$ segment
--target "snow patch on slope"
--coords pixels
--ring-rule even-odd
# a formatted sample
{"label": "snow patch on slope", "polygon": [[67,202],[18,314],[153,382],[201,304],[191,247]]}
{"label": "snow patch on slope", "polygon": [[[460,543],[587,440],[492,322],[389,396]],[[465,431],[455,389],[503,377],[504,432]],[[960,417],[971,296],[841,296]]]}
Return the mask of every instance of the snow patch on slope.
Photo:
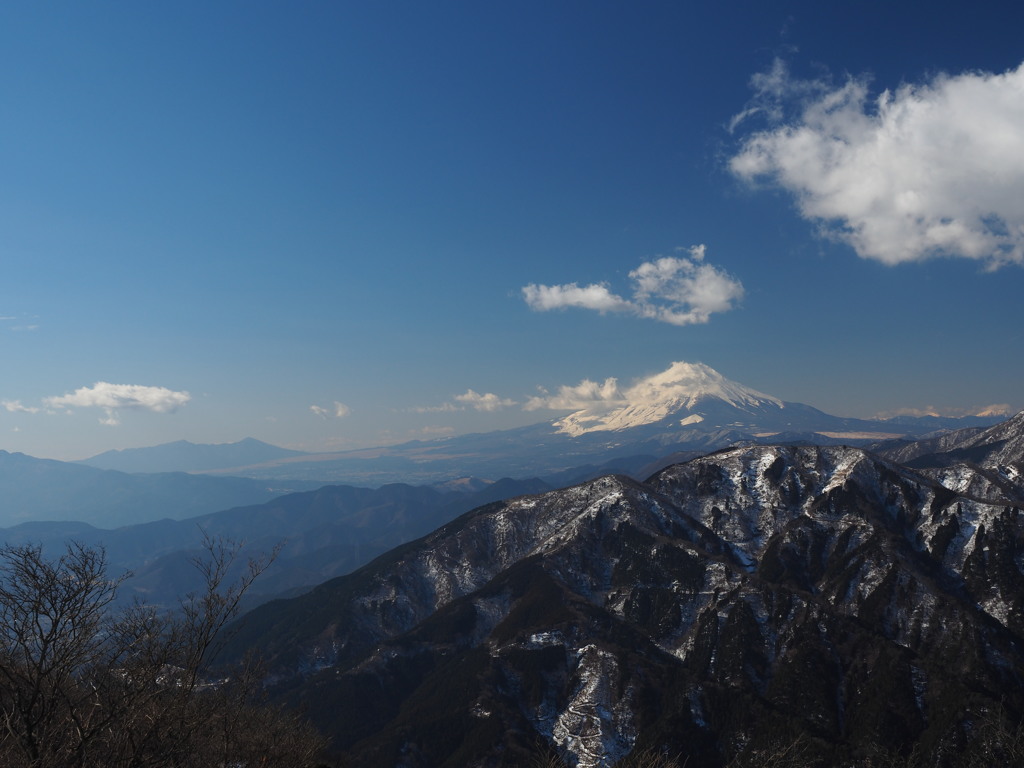
{"label": "snow patch on slope", "polygon": [[631,751],[637,732],[633,719],[632,692],[628,687],[622,700],[616,694],[614,682],[619,676],[619,667],[614,655],[591,644],[577,650],[578,664],[576,671],[579,682],[573,695],[555,721],[550,736],[553,742],[568,754],[577,768],[604,768],[617,762]]}

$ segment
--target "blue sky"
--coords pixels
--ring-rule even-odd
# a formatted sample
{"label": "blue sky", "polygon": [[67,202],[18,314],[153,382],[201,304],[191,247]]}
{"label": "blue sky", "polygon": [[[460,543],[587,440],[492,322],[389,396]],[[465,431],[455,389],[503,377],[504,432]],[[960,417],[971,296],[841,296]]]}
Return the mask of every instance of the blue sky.
{"label": "blue sky", "polygon": [[1024,50],[1019,3],[933,4],[782,2],[675,3],[551,2],[441,2],[432,3],[8,3],[0,11],[0,448],[54,458],[83,458],[101,451],[178,440],[229,442],[248,436],[307,450],[343,449],[531,423],[561,415],[550,396],[616,380],[623,385],[667,369],[673,361],[701,362],[754,389],[841,415],[865,416],[909,410],[967,413],[993,405],[1024,409]]}

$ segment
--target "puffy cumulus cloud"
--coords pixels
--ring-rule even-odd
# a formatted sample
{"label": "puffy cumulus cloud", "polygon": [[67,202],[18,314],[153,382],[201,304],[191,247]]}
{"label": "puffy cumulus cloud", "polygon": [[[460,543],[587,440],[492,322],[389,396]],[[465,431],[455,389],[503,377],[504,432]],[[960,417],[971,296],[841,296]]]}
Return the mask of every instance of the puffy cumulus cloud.
{"label": "puffy cumulus cloud", "polygon": [[689,248],[687,257],[664,257],[645,263],[629,273],[635,284],[635,307],[640,315],[676,325],[706,323],[712,313],[729,311],[743,295],[743,285],[722,271],[704,262],[705,245]]}
{"label": "puffy cumulus cloud", "polygon": [[90,387],[83,387],[70,394],[45,398],[44,402],[51,407],[95,407],[119,409],[124,408],[146,410],[159,413],[172,412],[190,400],[190,394],[185,391],[176,391],[163,387],[117,384],[99,382]]}
{"label": "puffy cumulus cloud", "polygon": [[582,287],[575,283],[560,285],[540,285],[532,284],[525,286],[522,290],[525,302],[533,309],[539,311],[570,307],[576,307],[595,310],[602,313],[612,311],[625,311],[632,308],[629,302],[611,293],[605,284],[592,284]]}
{"label": "puffy cumulus cloud", "polygon": [[617,378],[609,377],[602,384],[586,379],[575,385],[562,385],[554,395],[543,389],[540,395],[529,398],[522,408],[528,411],[545,409],[552,410],[574,410],[607,408],[609,409],[623,405],[627,401],[619,388]]}
{"label": "puffy cumulus cloud", "polygon": [[1024,261],[1024,130],[1024,65],[1001,74],[978,72],[937,76],[925,83],[904,85],[871,98],[866,79],[850,79],[838,86],[825,82],[793,79],[780,61],[752,83],[756,94],[750,105],[732,120],[733,130],[757,113],[770,120],[770,127],[747,136],[729,164],[732,172],[748,182],[768,181],[794,194],[801,215],[822,225],[824,233],[848,243],[861,256],[891,265],[941,256],[979,260],[991,268]]}
{"label": "puffy cumulus cloud", "polygon": [[478,411],[495,411],[508,407],[516,405],[516,401],[507,398],[503,398],[493,393],[488,393],[480,394],[471,389],[467,389],[466,393],[460,395],[456,395],[454,399],[459,402]]}
{"label": "puffy cumulus cloud", "polygon": [[599,312],[622,312],[679,326],[707,323],[712,313],[730,311],[745,293],[742,284],[722,270],[705,262],[705,245],[697,245],[686,249],[677,249],[678,256],[668,256],[644,263],[628,274],[633,285],[631,298],[627,299],[612,293],[605,284],[593,284],[582,287],[575,283],[554,286],[530,284],[522,289],[523,298],[531,309],[538,311],[575,307],[595,310]]}
{"label": "puffy cumulus cloud", "polygon": [[185,391],[176,391],[163,387],[137,385],[115,384],[104,382],[98,382],[91,387],[82,387],[69,394],[44,398],[44,403],[47,407],[69,409],[80,407],[98,407],[104,410],[106,416],[100,419],[101,423],[109,425],[116,425],[120,423],[118,413],[119,409],[145,410],[157,413],[169,413],[186,404],[190,399],[190,394]]}
{"label": "puffy cumulus cloud", "polygon": [[348,406],[338,401],[334,401],[332,407],[325,407],[317,405],[310,405],[310,411],[323,418],[343,418],[351,412]]}

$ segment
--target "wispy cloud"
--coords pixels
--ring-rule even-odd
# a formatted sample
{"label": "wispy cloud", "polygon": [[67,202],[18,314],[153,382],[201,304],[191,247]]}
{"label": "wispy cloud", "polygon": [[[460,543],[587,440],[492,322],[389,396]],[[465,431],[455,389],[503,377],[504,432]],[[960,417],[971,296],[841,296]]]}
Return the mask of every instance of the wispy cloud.
{"label": "wispy cloud", "polygon": [[317,405],[310,405],[310,411],[323,418],[343,418],[351,412],[350,408],[346,405],[338,401],[334,401],[332,407],[325,407]]}
{"label": "wispy cloud", "polygon": [[419,406],[408,409],[412,412],[417,413],[441,413],[461,411],[465,409],[450,402],[446,402],[436,406]]}
{"label": "wispy cloud", "polygon": [[143,410],[158,413],[169,413],[186,404],[190,399],[190,394],[185,391],[176,391],[163,387],[98,382],[91,387],[82,387],[69,394],[44,398],[43,402],[47,407],[69,409],[80,407],[97,407],[104,410],[105,416],[99,420],[106,425],[116,425],[120,423],[118,411],[122,409]]}
{"label": "wispy cloud", "polygon": [[1024,261],[1024,131],[1024,65],[1001,74],[971,72],[955,76],[939,75],[921,84],[906,84],[871,98],[866,78],[850,79],[838,86],[824,80],[801,80],[791,77],[784,63],[777,61],[769,72],[753,78],[754,99],[729,125],[734,131],[756,114],[769,120],[770,127],[747,136],[729,164],[731,171],[746,182],[770,182],[794,194],[802,217],[820,223],[824,234],[849,243],[860,256],[892,265],[940,256],[976,259],[992,268]]}
{"label": "wispy cloud", "polygon": [[37,407],[25,406],[18,400],[5,400],[0,402],[0,403],[8,412],[17,413],[27,413],[32,414],[39,413],[41,409]]}
{"label": "wispy cloud", "polygon": [[38,316],[21,317],[14,315],[0,315],[0,324],[3,324],[8,330],[16,332],[29,332],[38,330]]}
{"label": "wispy cloud", "polygon": [[439,413],[464,411],[468,409],[479,411],[492,412],[519,404],[514,400],[505,398],[493,393],[478,393],[472,389],[468,389],[465,393],[453,397],[456,402],[446,402],[437,406],[424,406],[411,409],[415,413]]}
{"label": "wispy cloud", "polygon": [[532,310],[541,311],[574,307],[595,310],[601,313],[622,312],[679,326],[707,323],[711,314],[731,310],[744,294],[743,284],[722,270],[705,262],[705,245],[697,245],[686,249],[676,249],[680,256],[667,256],[643,263],[629,274],[632,285],[632,295],[628,299],[611,292],[605,283],[596,283],[581,287],[576,283],[557,285],[529,284],[522,289],[523,298]]}

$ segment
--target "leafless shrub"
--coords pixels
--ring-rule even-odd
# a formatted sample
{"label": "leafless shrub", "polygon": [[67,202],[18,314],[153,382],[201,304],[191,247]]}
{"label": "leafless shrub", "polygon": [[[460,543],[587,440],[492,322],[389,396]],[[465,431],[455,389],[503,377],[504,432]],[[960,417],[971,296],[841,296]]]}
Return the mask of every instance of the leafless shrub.
{"label": "leafless shrub", "polygon": [[220,540],[206,540],[207,557],[195,561],[206,582],[204,590],[183,600],[180,611],[168,614],[140,604],[116,612],[111,608],[122,578],[108,579],[105,552],[71,543],[59,558],[49,560],[36,545],[0,547],[0,764],[14,768],[164,767],[255,766],[290,768],[312,765],[323,745],[319,736],[295,717],[260,703],[258,678],[250,669],[223,681],[207,679],[208,665],[219,649],[224,627],[237,613],[239,600],[270,560],[251,561],[241,580],[227,584],[227,572],[239,554],[239,546]]}

